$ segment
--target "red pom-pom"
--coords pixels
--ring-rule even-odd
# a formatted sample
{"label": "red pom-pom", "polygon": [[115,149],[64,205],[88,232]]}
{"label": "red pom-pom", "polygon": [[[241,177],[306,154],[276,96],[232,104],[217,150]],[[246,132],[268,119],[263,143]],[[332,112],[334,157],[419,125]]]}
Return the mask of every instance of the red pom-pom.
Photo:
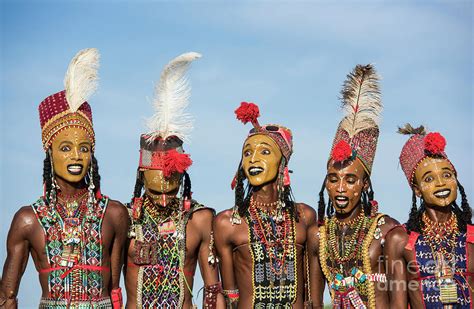
{"label": "red pom-pom", "polygon": [[254,123],[260,115],[258,106],[257,105],[253,103],[241,102],[241,105],[235,111],[236,116],[238,120],[242,121],[245,124],[249,122],[250,122]]}
{"label": "red pom-pom", "polygon": [[445,148],[446,144],[446,140],[445,139],[441,134],[437,132],[432,132],[434,133],[430,133],[425,136],[424,141],[425,150],[431,153],[432,154],[439,154],[443,152]]}
{"label": "red pom-pom", "polygon": [[346,141],[342,140],[341,139],[334,147],[331,156],[334,161],[339,162],[349,159],[352,155],[352,150],[350,146]]}
{"label": "red pom-pom", "polygon": [[179,153],[175,149],[167,151],[163,159],[163,166],[162,170],[165,177],[170,177],[172,173],[176,172],[181,173],[187,170],[192,163],[189,154]]}

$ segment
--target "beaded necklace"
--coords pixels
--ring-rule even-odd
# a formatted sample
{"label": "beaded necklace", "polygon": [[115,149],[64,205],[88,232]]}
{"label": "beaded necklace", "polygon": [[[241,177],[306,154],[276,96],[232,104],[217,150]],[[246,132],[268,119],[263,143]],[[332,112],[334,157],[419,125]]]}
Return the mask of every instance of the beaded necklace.
{"label": "beaded necklace", "polygon": [[254,307],[258,308],[262,307],[269,308],[291,308],[291,305],[296,301],[297,281],[296,252],[295,221],[287,209],[282,211],[283,220],[280,222],[275,218],[276,212],[261,208],[266,207],[270,208],[267,204],[255,203],[251,197],[248,214],[246,218],[249,229],[249,242],[253,265],[253,301]]}

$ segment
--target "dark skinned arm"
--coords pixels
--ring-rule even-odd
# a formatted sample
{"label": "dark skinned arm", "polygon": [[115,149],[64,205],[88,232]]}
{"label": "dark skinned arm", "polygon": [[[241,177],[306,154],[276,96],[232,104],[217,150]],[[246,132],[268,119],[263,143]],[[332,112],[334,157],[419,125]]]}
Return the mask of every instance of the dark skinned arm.
{"label": "dark skinned arm", "polygon": [[127,234],[129,226],[129,219],[127,209],[120,203],[116,201],[110,201],[107,209],[106,216],[110,216],[110,221],[113,226],[114,236],[110,255],[111,257],[111,291],[110,291],[113,301],[118,296],[121,303],[122,292],[119,290],[120,286],[120,276],[124,261],[124,252],[127,239]]}
{"label": "dark skinned arm", "polygon": [[397,221],[387,217],[387,227],[389,230],[385,237],[385,243],[383,251],[386,261],[386,272],[390,302],[390,308],[407,308],[407,273],[406,262],[404,256],[404,248],[407,242],[408,237],[402,226],[394,227],[399,224]]}
{"label": "dark skinned arm", "polygon": [[323,273],[320,265],[319,256],[319,235],[318,237],[319,230],[318,226],[315,224],[308,228],[307,235],[307,246],[309,265],[310,285],[311,299],[313,304],[313,308],[323,308],[323,298],[325,286],[325,282]]}
{"label": "dark skinned arm", "polygon": [[[315,210],[308,205],[303,203],[299,203],[298,206],[299,217],[303,222],[305,226],[305,230],[304,233],[307,234],[308,228],[316,223],[316,214]],[[308,249],[306,248],[304,253],[303,268],[304,269],[303,273],[304,287],[305,287],[304,292],[304,300],[309,302],[309,287],[308,281],[309,283],[307,270],[309,266],[308,264],[309,260],[308,253]]]}
{"label": "dark skinned arm", "polygon": [[[200,235],[200,241],[198,258],[200,270],[204,283],[205,287],[215,284],[219,282],[219,276],[217,264],[213,266],[209,264],[208,259],[210,251],[209,245],[211,240],[212,224],[213,218],[214,216],[211,210],[207,209],[202,209],[193,214],[193,222],[197,229],[196,230]],[[225,308],[225,301],[223,296],[220,292],[217,296],[217,308]],[[203,297],[203,303],[205,300]]]}
{"label": "dark skinned arm", "polygon": [[25,206],[18,211],[14,216],[7,238],[7,257],[4,265],[2,279],[0,287],[0,308],[17,308],[17,303],[16,299],[21,279],[26,268],[29,255],[29,238],[28,236],[31,231],[32,226],[37,220],[33,211],[30,206]]}
{"label": "dark skinned arm", "polygon": [[[220,261],[220,272],[222,280],[223,290],[232,290],[237,288],[234,275],[233,256],[233,245],[231,240],[232,232],[232,226],[229,219],[230,218],[229,211],[225,211],[216,216],[213,222],[213,227],[215,239],[215,245]],[[238,303],[237,301],[234,305],[236,307]]]}

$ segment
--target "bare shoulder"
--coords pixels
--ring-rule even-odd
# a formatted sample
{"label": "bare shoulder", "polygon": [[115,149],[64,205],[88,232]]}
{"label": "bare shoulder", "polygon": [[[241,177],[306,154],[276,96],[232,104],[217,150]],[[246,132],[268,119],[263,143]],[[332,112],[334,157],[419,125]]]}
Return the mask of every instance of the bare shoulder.
{"label": "bare shoulder", "polygon": [[129,218],[127,209],[123,204],[118,201],[114,200],[109,200],[108,202],[107,209],[105,214],[105,218],[106,218],[113,221],[116,226],[118,226],[122,227],[128,225],[129,221]]}
{"label": "bare shoulder", "polygon": [[211,224],[214,217],[214,210],[210,208],[202,208],[193,212],[192,216],[189,221],[189,223],[194,224],[200,224],[198,225],[205,224]]}
{"label": "bare shoulder", "polygon": [[300,215],[304,220],[307,225],[308,226],[309,226],[313,225],[316,221],[316,212],[312,207],[307,204],[303,203],[295,203],[295,204]]}
{"label": "bare shoulder", "polygon": [[216,232],[223,234],[230,233],[231,233],[234,227],[231,222],[232,213],[232,209],[227,209],[217,214],[213,221],[213,226]]}
{"label": "bare shoulder", "polygon": [[382,232],[385,236],[386,241],[391,241],[396,242],[403,241],[408,238],[408,236],[404,227],[395,219],[387,215],[386,215],[382,217],[385,223],[381,225]]}
{"label": "bare shoulder", "polygon": [[22,207],[16,212],[12,221],[12,226],[18,227],[23,229],[24,228],[30,228],[36,224],[37,222],[37,218],[35,213],[32,207],[28,205],[29,206],[24,206]]}

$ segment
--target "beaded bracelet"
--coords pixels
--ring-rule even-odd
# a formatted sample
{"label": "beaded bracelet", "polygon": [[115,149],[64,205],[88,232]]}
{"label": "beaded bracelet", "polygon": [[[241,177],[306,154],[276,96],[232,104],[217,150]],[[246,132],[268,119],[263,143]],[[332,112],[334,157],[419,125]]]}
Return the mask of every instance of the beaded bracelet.
{"label": "beaded bracelet", "polygon": [[222,291],[228,304],[232,304],[238,302],[239,300],[240,294],[238,289],[232,289],[230,290],[224,290]]}
{"label": "beaded bracelet", "polygon": [[217,282],[216,284],[210,285],[204,287],[204,308],[210,308],[215,309],[217,304],[217,295],[222,292],[222,287],[220,282]]}

